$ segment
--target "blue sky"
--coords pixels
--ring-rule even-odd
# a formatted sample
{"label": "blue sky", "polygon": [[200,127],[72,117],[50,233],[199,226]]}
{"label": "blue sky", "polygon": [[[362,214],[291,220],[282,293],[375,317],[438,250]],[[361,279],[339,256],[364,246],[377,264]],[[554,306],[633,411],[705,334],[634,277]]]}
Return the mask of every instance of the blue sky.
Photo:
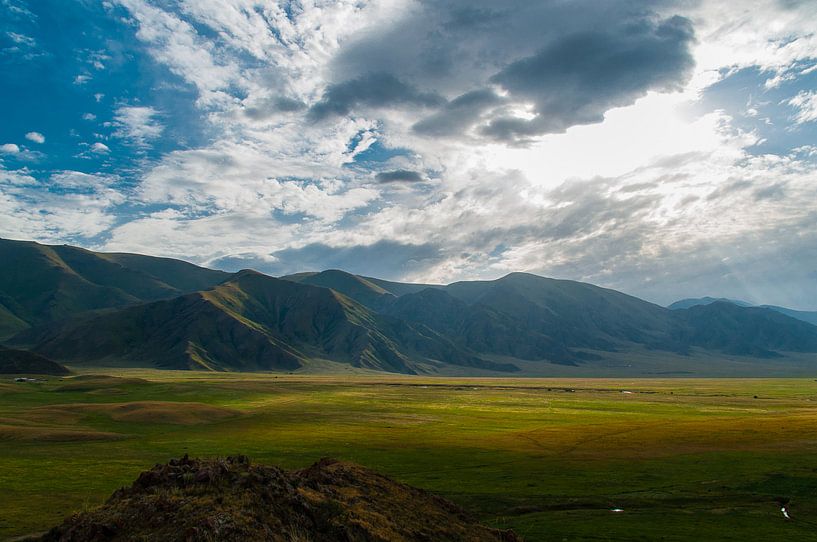
{"label": "blue sky", "polygon": [[806,1],[711,2],[622,0],[590,2],[351,0],[326,1],[180,0],[0,0],[0,236],[175,257],[232,270],[250,266],[272,274],[336,267],[391,279],[435,282],[498,277],[515,270],[592,282],[665,303],[687,296],[716,295],[817,310],[817,4]]}

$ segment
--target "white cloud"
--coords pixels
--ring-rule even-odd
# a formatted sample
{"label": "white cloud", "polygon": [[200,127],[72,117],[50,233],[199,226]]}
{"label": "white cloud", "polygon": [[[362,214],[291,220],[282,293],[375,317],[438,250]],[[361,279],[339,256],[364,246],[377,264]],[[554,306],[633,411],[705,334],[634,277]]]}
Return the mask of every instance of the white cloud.
{"label": "white cloud", "polygon": [[97,118],[95,114],[89,112],[82,115],[83,120],[89,121],[93,121]]}
{"label": "white cloud", "polygon": [[813,91],[802,91],[786,102],[797,110],[797,112],[793,120],[798,124],[817,121],[817,92]]}
{"label": "white cloud", "polygon": [[159,122],[157,118],[159,114],[157,110],[151,107],[141,106],[121,106],[116,109],[113,123],[116,128],[114,136],[128,140],[137,146],[143,147],[159,137],[164,130],[164,126]]}
{"label": "white cloud", "polygon": [[[696,69],[689,84],[676,93],[650,93],[628,106],[607,110],[604,121],[533,139],[524,147],[492,144],[471,133],[446,140],[421,136],[411,130],[418,112],[385,106],[356,108],[318,124],[305,119],[305,111],[322,97],[327,85],[345,80],[343,54],[366,38],[394,29],[397,53],[410,56],[426,38],[421,13],[427,4],[410,0],[307,0],[287,10],[280,3],[249,0],[183,0],[176,2],[121,0],[147,53],[194,91],[209,142],[199,148],[178,150],[141,165],[138,185],[128,192],[129,203],[141,208],[166,207],[113,225],[113,207],[121,196],[102,175],[99,183],[81,176],[45,176],[92,211],[71,225],[74,216],[59,198],[37,200],[40,209],[56,211],[35,217],[22,201],[34,194],[32,173],[14,174],[31,192],[9,193],[13,181],[3,181],[5,228],[19,227],[40,236],[109,234],[99,248],[192,257],[201,264],[240,254],[275,262],[275,251],[321,244],[340,249],[386,243],[435,247],[436,257],[396,278],[443,281],[523,270],[593,281],[660,299],[707,282],[726,289],[738,283],[763,282],[745,269],[759,265],[755,253],[771,261],[792,261],[797,237],[807,249],[817,210],[812,150],[759,157],[746,152],[761,136],[739,131],[722,110],[691,114],[705,88],[741,68],[756,66],[769,89],[791,84],[806,73],[817,55],[817,3],[776,1],[656,3],[662,18],[679,13],[694,20]],[[534,54],[543,30],[535,21],[517,21],[530,39],[503,32],[476,58],[469,57],[472,33],[488,32],[477,17],[448,51],[430,49],[406,61],[407,82],[424,91],[430,86],[449,99],[484,83],[510,61]],[[113,135],[140,149],[167,135],[174,112],[121,102],[114,110]],[[376,171],[413,170],[429,180],[421,186],[372,183]],[[799,123],[816,121],[815,92],[804,91],[787,101]],[[388,161],[360,165],[354,158],[382,154],[384,149],[398,149]],[[817,263],[817,257],[803,255],[781,275]],[[462,2],[479,10],[501,10],[500,3]],[[408,16],[420,32],[399,32]],[[104,155],[111,149],[98,141],[88,151]],[[570,30],[586,28],[588,19],[577,15]],[[749,293],[769,302],[771,287]],[[511,112],[530,115],[531,108],[519,102]],[[458,54],[476,60],[466,65]]]}
{"label": "white cloud", "polygon": [[115,207],[124,202],[124,196],[111,186],[116,179],[73,171],[57,171],[43,180],[38,180],[26,170],[6,170],[0,167],[0,237],[8,237],[34,239],[44,242],[64,242],[69,239],[78,242],[92,238],[109,229],[116,220]]}
{"label": "white cloud", "polygon": [[25,135],[26,139],[36,143],[41,144],[45,143],[45,139],[44,135],[38,132],[32,132],[29,132]]}
{"label": "white cloud", "polygon": [[8,37],[18,45],[22,45],[28,47],[34,47],[36,44],[36,40],[26,35],[10,31],[6,33]]}
{"label": "white cloud", "polygon": [[0,153],[9,154],[16,154],[20,152],[20,149],[18,145],[11,143],[8,143],[0,145]]}
{"label": "white cloud", "polygon": [[173,14],[156,7],[142,0],[118,0],[128,9],[138,25],[137,37],[148,45],[156,60],[165,65],[174,73],[195,86],[199,93],[199,103],[204,106],[223,105],[232,101],[226,90],[241,79],[237,64],[221,63],[214,57],[214,47],[212,42],[200,37],[192,25]]}

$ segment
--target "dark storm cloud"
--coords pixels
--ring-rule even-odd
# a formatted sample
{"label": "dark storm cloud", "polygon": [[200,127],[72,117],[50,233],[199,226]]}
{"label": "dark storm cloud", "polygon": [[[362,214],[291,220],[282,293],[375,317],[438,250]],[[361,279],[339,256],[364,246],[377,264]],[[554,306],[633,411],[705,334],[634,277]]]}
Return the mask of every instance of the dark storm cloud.
{"label": "dark storm cloud", "polygon": [[537,116],[529,120],[506,117],[495,118],[482,130],[485,134],[498,139],[513,139],[541,133],[561,132],[574,125],[600,122],[605,112],[614,107],[627,105],[650,90],[665,91],[678,90],[690,74],[694,63],[689,47],[694,38],[692,24],[685,18],[676,16],[656,24],[650,21],[637,21],[619,29],[584,33],[568,36],[551,44],[534,55],[515,61],[493,76],[491,80],[509,91],[513,97],[533,101]]}
{"label": "dark storm cloud", "polygon": [[[356,106],[414,104],[439,108],[435,112],[416,121],[414,131],[421,135],[454,137],[480,135],[486,138],[517,143],[541,134],[561,132],[573,125],[600,122],[608,109],[630,104],[651,90],[664,91],[679,89],[691,74],[694,33],[690,20],[679,16],[660,17],[655,13],[666,8],[661,1],[628,0],[557,2],[535,2],[512,0],[501,3],[479,0],[425,1],[394,24],[362,34],[357,41],[347,44],[333,61],[334,83],[312,111],[313,118],[355,112]],[[521,118],[514,113],[522,107],[532,107],[532,117]],[[380,80],[374,81],[368,73],[380,73]],[[502,87],[500,95],[491,87]]]}
{"label": "dark storm cloud", "polygon": [[422,182],[424,179],[419,172],[410,170],[393,170],[395,171],[380,172],[376,174],[375,179],[380,183],[403,182]]}
{"label": "dark storm cloud", "polygon": [[429,107],[440,105],[446,101],[437,94],[421,91],[413,86],[402,81],[390,73],[379,72],[366,74],[357,78],[329,86],[326,90],[321,100],[310,108],[309,115],[315,120],[321,120],[327,117],[345,115],[349,113],[357,106],[382,107],[408,105]]}
{"label": "dark storm cloud", "polygon": [[490,89],[480,89],[463,94],[448,103],[436,113],[418,122],[413,126],[413,130],[417,133],[434,136],[453,135],[461,134],[463,130],[467,129],[486,111],[503,102],[502,98]]}

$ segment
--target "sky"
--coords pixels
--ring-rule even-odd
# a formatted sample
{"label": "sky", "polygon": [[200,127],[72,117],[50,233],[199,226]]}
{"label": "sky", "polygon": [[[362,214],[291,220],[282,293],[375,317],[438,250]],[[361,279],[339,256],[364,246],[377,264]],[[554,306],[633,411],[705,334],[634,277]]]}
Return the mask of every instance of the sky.
{"label": "sky", "polygon": [[591,282],[665,305],[682,297],[717,296],[817,310],[817,2],[789,0],[706,1],[586,0],[335,0],[0,0],[0,237],[173,257],[225,270],[252,268],[274,275],[332,268],[388,279],[435,283],[497,278],[513,271]]}

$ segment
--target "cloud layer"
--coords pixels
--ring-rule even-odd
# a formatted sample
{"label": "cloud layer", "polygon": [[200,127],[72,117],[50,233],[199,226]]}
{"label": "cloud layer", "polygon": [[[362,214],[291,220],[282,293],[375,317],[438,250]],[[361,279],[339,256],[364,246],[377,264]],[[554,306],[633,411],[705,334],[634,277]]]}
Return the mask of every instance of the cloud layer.
{"label": "cloud layer", "polygon": [[[386,278],[440,282],[526,271],[608,285],[664,304],[678,297],[707,294],[817,309],[816,224],[817,122],[814,87],[817,82],[817,8],[814,3],[761,0],[745,3],[629,0],[556,2],[466,0],[356,0],[288,2],[112,0],[99,5],[71,4],[73,18],[87,24],[66,37],[49,28],[46,12],[60,3],[16,0],[3,18],[0,67],[17,74],[4,91],[7,123],[0,127],[0,235],[186,258],[199,263],[233,269],[251,266],[273,274],[336,267]],[[51,116],[37,114],[52,100]]]}

